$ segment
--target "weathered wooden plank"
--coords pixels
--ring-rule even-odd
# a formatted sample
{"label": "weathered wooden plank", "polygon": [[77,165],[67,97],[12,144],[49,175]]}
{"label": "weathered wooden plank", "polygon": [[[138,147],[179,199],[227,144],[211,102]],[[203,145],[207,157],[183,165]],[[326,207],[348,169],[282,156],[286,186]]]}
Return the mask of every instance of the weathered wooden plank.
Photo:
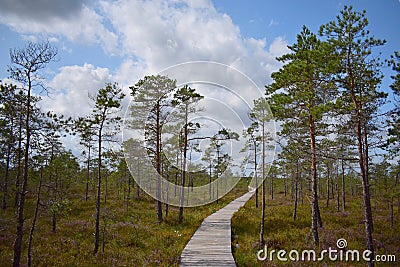
{"label": "weathered wooden plank", "polygon": [[235,212],[247,202],[255,191],[249,192],[228,204],[228,205],[207,217],[192,237],[184,249],[181,255],[181,261],[180,266],[184,267],[185,266],[236,266],[231,249],[231,218]]}

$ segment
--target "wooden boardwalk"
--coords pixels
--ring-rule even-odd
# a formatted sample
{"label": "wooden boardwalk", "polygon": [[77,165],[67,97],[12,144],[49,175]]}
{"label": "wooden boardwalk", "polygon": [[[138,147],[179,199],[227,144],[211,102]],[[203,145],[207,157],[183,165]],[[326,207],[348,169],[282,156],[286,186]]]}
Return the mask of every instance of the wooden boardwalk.
{"label": "wooden boardwalk", "polygon": [[249,192],[229,203],[228,205],[207,217],[192,237],[184,249],[181,255],[181,261],[180,266],[210,266],[214,267],[231,266],[236,266],[231,249],[231,218],[235,212],[247,202],[255,191]]}

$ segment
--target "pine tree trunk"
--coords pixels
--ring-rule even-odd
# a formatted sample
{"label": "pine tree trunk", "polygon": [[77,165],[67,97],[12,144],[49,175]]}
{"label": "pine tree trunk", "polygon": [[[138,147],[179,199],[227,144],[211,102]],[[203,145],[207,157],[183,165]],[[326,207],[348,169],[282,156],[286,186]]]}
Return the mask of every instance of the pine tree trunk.
{"label": "pine tree trunk", "polygon": [[5,178],[4,182],[3,193],[3,197],[2,208],[4,211],[7,207],[8,191],[9,169],[11,153],[11,141],[8,145],[7,149],[6,160]]}
{"label": "pine tree trunk", "polygon": [[100,228],[99,230],[100,224],[100,218],[101,198],[101,160],[102,160],[101,156],[101,152],[102,140],[101,142],[102,136],[101,129],[99,130],[98,139],[99,137],[98,144],[98,160],[97,181],[97,188],[96,205],[96,209],[95,230],[95,237],[94,252],[95,256],[98,252],[99,248]]}
{"label": "pine tree trunk", "polygon": [[[339,187],[338,182],[337,180],[335,185],[336,191],[336,195],[337,209],[338,213],[340,210],[340,202]],[[338,177],[337,178],[338,180]]]}
{"label": "pine tree trunk", "polygon": [[293,216],[293,221],[296,221],[297,216],[297,212],[298,196],[298,182],[296,179],[295,186],[295,192],[294,201]]}
{"label": "pine tree trunk", "polygon": [[331,199],[335,199],[335,186],[333,177],[330,177],[331,182],[330,184],[331,192],[330,196],[331,194]]}
{"label": "pine tree trunk", "polygon": [[266,184],[265,178],[262,183],[262,193],[261,199],[262,203],[261,204],[261,217],[260,230],[260,234],[259,239],[260,247],[263,247],[264,245],[264,240],[265,222],[265,195],[266,187],[265,182]]}
{"label": "pine tree trunk", "polygon": [[[140,196],[140,185],[139,187],[140,181],[140,177],[141,175],[140,170],[140,165],[139,167],[140,162],[138,158],[137,178],[137,180],[136,195],[138,199]],[[144,174],[144,169],[143,172]],[[129,177],[131,177],[130,175]]]}
{"label": "pine tree trunk", "polygon": [[42,183],[43,173],[43,168],[41,168],[40,171],[40,178],[39,182],[37,195],[35,209],[29,236],[28,246],[27,253],[27,257],[28,265],[29,267],[32,266],[32,261],[31,252],[33,240],[34,231],[35,231],[36,224],[40,202],[41,187]]}
{"label": "pine tree trunk", "polygon": [[[262,126],[262,134],[261,138],[262,144],[262,162],[261,160],[262,168],[262,181],[263,179],[262,186],[262,203],[261,217],[260,238],[260,247],[263,247],[264,243],[265,220],[266,196],[266,189],[265,168],[265,126],[264,121],[261,126]],[[263,111],[263,118],[265,117],[264,110]]]}
{"label": "pine tree trunk", "polygon": [[20,198],[18,208],[18,214],[17,225],[16,238],[14,244],[14,254],[13,267],[19,267],[21,258],[22,248],[23,231],[24,219],[24,212],[25,202],[27,191],[28,186],[29,164],[29,153],[31,132],[30,128],[31,98],[31,91],[32,85],[30,79],[28,83],[28,88],[26,108],[26,115],[25,124],[26,138],[24,156],[23,182],[22,187],[22,192],[20,192]]}
{"label": "pine tree trunk", "polygon": [[254,147],[254,158],[255,162],[254,164],[255,182],[255,188],[256,186],[255,195],[255,205],[257,209],[259,207],[258,194],[259,188],[258,190],[258,185],[257,168],[257,144],[255,139],[253,143]]}
{"label": "pine tree trunk", "polygon": [[17,172],[15,184],[15,207],[18,207],[19,202],[20,186],[21,166],[21,162],[22,156],[21,158],[22,142],[22,125],[23,125],[21,116],[20,115],[19,124],[19,135],[18,139],[17,158]]}
{"label": "pine tree trunk", "polygon": [[[130,174],[128,176],[128,187],[127,196],[126,198],[128,202],[130,200],[131,190],[132,185],[133,187],[134,189],[134,183],[132,184],[132,178]],[[124,177],[126,177],[126,169],[125,167],[124,173]],[[125,179],[126,181],[126,178]]]}
{"label": "pine tree trunk", "polygon": [[[347,52],[347,68],[349,84],[348,85],[350,91],[350,95],[353,103],[353,109],[355,113],[355,117],[356,121],[355,130],[357,138],[357,142],[359,162],[362,183],[363,195],[364,208],[365,228],[365,233],[367,245],[367,249],[371,251],[371,258],[374,258],[374,250],[372,234],[373,230],[372,212],[371,208],[370,193],[370,188],[368,176],[368,142],[366,128],[366,121],[363,122],[361,111],[362,110],[362,106],[358,99],[356,95],[356,88],[351,61],[350,53],[351,53],[350,47]],[[374,261],[367,262],[369,267],[374,266]],[[362,130],[362,129],[364,129],[364,135]]]}
{"label": "pine tree trunk", "polygon": [[218,205],[219,201],[219,165],[220,151],[218,146],[217,149],[217,163],[218,167],[216,171],[216,179],[215,183],[216,193],[216,202]]}
{"label": "pine tree trunk", "polygon": [[188,138],[188,108],[186,105],[185,114],[184,137],[183,152],[182,166],[181,179],[181,188],[180,203],[178,219],[178,222],[181,223],[183,222],[183,213],[184,209],[183,205],[184,201],[184,189],[186,177],[186,158],[187,154]]}
{"label": "pine tree trunk", "polygon": [[318,227],[322,227],[322,223],[320,217],[318,201],[317,186],[317,179],[316,164],[315,141],[315,127],[313,117],[311,113],[309,116],[309,124],[311,144],[311,173],[312,195],[312,231],[314,244],[317,245],[319,244]]}
{"label": "pine tree trunk", "polygon": [[344,212],[346,208],[346,199],[345,182],[345,177],[344,166],[344,162],[343,158],[341,162],[342,174],[342,208]]}
{"label": "pine tree trunk", "polygon": [[89,184],[90,178],[90,155],[91,151],[90,146],[89,144],[88,151],[88,158],[87,167],[86,182],[85,199],[86,202],[88,199]]}
{"label": "pine tree trunk", "polygon": [[340,210],[340,202],[339,185],[339,162],[340,161],[336,160],[336,167],[335,184],[336,200],[336,205],[338,213]]}
{"label": "pine tree trunk", "polygon": [[[360,111],[357,101],[353,93],[353,101],[355,105],[356,119],[356,132],[358,144],[358,148],[359,164],[361,174],[363,194],[364,209],[365,227],[365,232],[367,245],[367,249],[371,251],[371,258],[374,258],[374,250],[372,234],[373,230],[372,213],[370,197],[370,188],[366,167],[364,149],[363,143],[362,122]],[[371,261],[367,264],[370,266],[374,266],[374,262]]]}
{"label": "pine tree trunk", "polygon": [[190,184],[191,184],[189,172],[187,174],[188,185],[187,190],[187,195],[186,202],[187,206],[189,204],[190,188]]}
{"label": "pine tree trunk", "polygon": [[295,221],[297,217],[297,213],[298,195],[298,189],[299,175],[299,162],[297,162],[296,167],[295,185],[293,186],[295,187],[294,192],[294,203],[293,216],[293,220]]}
{"label": "pine tree trunk", "polygon": [[[166,197],[165,210],[165,214],[166,218],[168,217],[169,213],[169,197],[170,191],[169,193],[170,189],[170,185],[168,182],[167,186],[166,195],[167,193]],[[168,174],[167,180],[169,180],[169,176]]]}
{"label": "pine tree trunk", "polygon": [[[370,195],[369,191],[370,187],[369,180],[369,151],[368,134],[367,123],[368,122],[364,121],[364,129],[363,133],[364,141],[364,155],[365,173],[365,177],[368,189],[368,193],[369,197],[368,198],[370,202]],[[368,220],[367,220],[370,225],[371,231],[371,241],[372,239],[372,233],[374,228],[373,225],[373,218],[371,209],[371,207],[367,213]],[[375,199],[376,200],[377,200],[376,196]],[[375,189],[376,191],[376,186]]]}
{"label": "pine tree trunk", "polygon": [[287,180],[285,176],[284,181],[284,195],[286,198],[287,194]]}
{"label": "pine tree trunk", "polygon": [[157,121],[156,130],[157,134],[156,141],[156,160],[157,178],[156,176],[157,182],[156,194],[157,200],[157,214],[158,222],[162,222],[163,220],[162,208],[161,195],[161,175],[160,177],[161,169],[161,136],[160,113],[160,109],[161,108],[157,107],[157,115],[156,113]]}
{"label": "pine tree trunk", "polygon": [[212,164],[210,161],[209,170],[209,196],[211,200],[212,198]]}
{"label": "pine tree trunk", "polygon": [[330,193],[330,182],[329,184],[330,176],[330,169],[328,165],[327,166],[327,170],[326,185],[326,205],[327,209],[329,205]]}
{"label": "pine tree trunk", "polygon": [[274,197],[274,175],[271,175],[271,198],[273,201]]}

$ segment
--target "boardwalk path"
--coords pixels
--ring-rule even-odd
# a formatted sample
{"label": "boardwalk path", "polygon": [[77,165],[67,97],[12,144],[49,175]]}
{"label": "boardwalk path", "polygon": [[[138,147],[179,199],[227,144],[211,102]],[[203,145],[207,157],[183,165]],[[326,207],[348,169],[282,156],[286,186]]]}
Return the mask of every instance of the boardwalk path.
{"label": "boardwalk path", "polygon": [[198,229],[194,234],[184,249],[181,255],[181,262],[180,266],[236,266],[231,250],[231,218],[234,213],[250,199],[254,192],[249,192],[233,201],[223,208],[212,214],[206,218]]}

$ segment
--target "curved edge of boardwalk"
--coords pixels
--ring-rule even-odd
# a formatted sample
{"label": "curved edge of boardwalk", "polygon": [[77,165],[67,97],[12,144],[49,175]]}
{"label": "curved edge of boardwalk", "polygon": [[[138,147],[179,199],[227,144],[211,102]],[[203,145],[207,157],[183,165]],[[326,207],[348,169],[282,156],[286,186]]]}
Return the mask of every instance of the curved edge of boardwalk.
{"label": "curved edge of boardwalk", "polygon": [[180,266],[236,266],[232,253],[231,246],[231,219],[234,213],[248,201],[254,193],[254,191],[247,193],[231,202],[227,205],[209,216],[203,221],[201,225],[194,234],[182,252]]}

